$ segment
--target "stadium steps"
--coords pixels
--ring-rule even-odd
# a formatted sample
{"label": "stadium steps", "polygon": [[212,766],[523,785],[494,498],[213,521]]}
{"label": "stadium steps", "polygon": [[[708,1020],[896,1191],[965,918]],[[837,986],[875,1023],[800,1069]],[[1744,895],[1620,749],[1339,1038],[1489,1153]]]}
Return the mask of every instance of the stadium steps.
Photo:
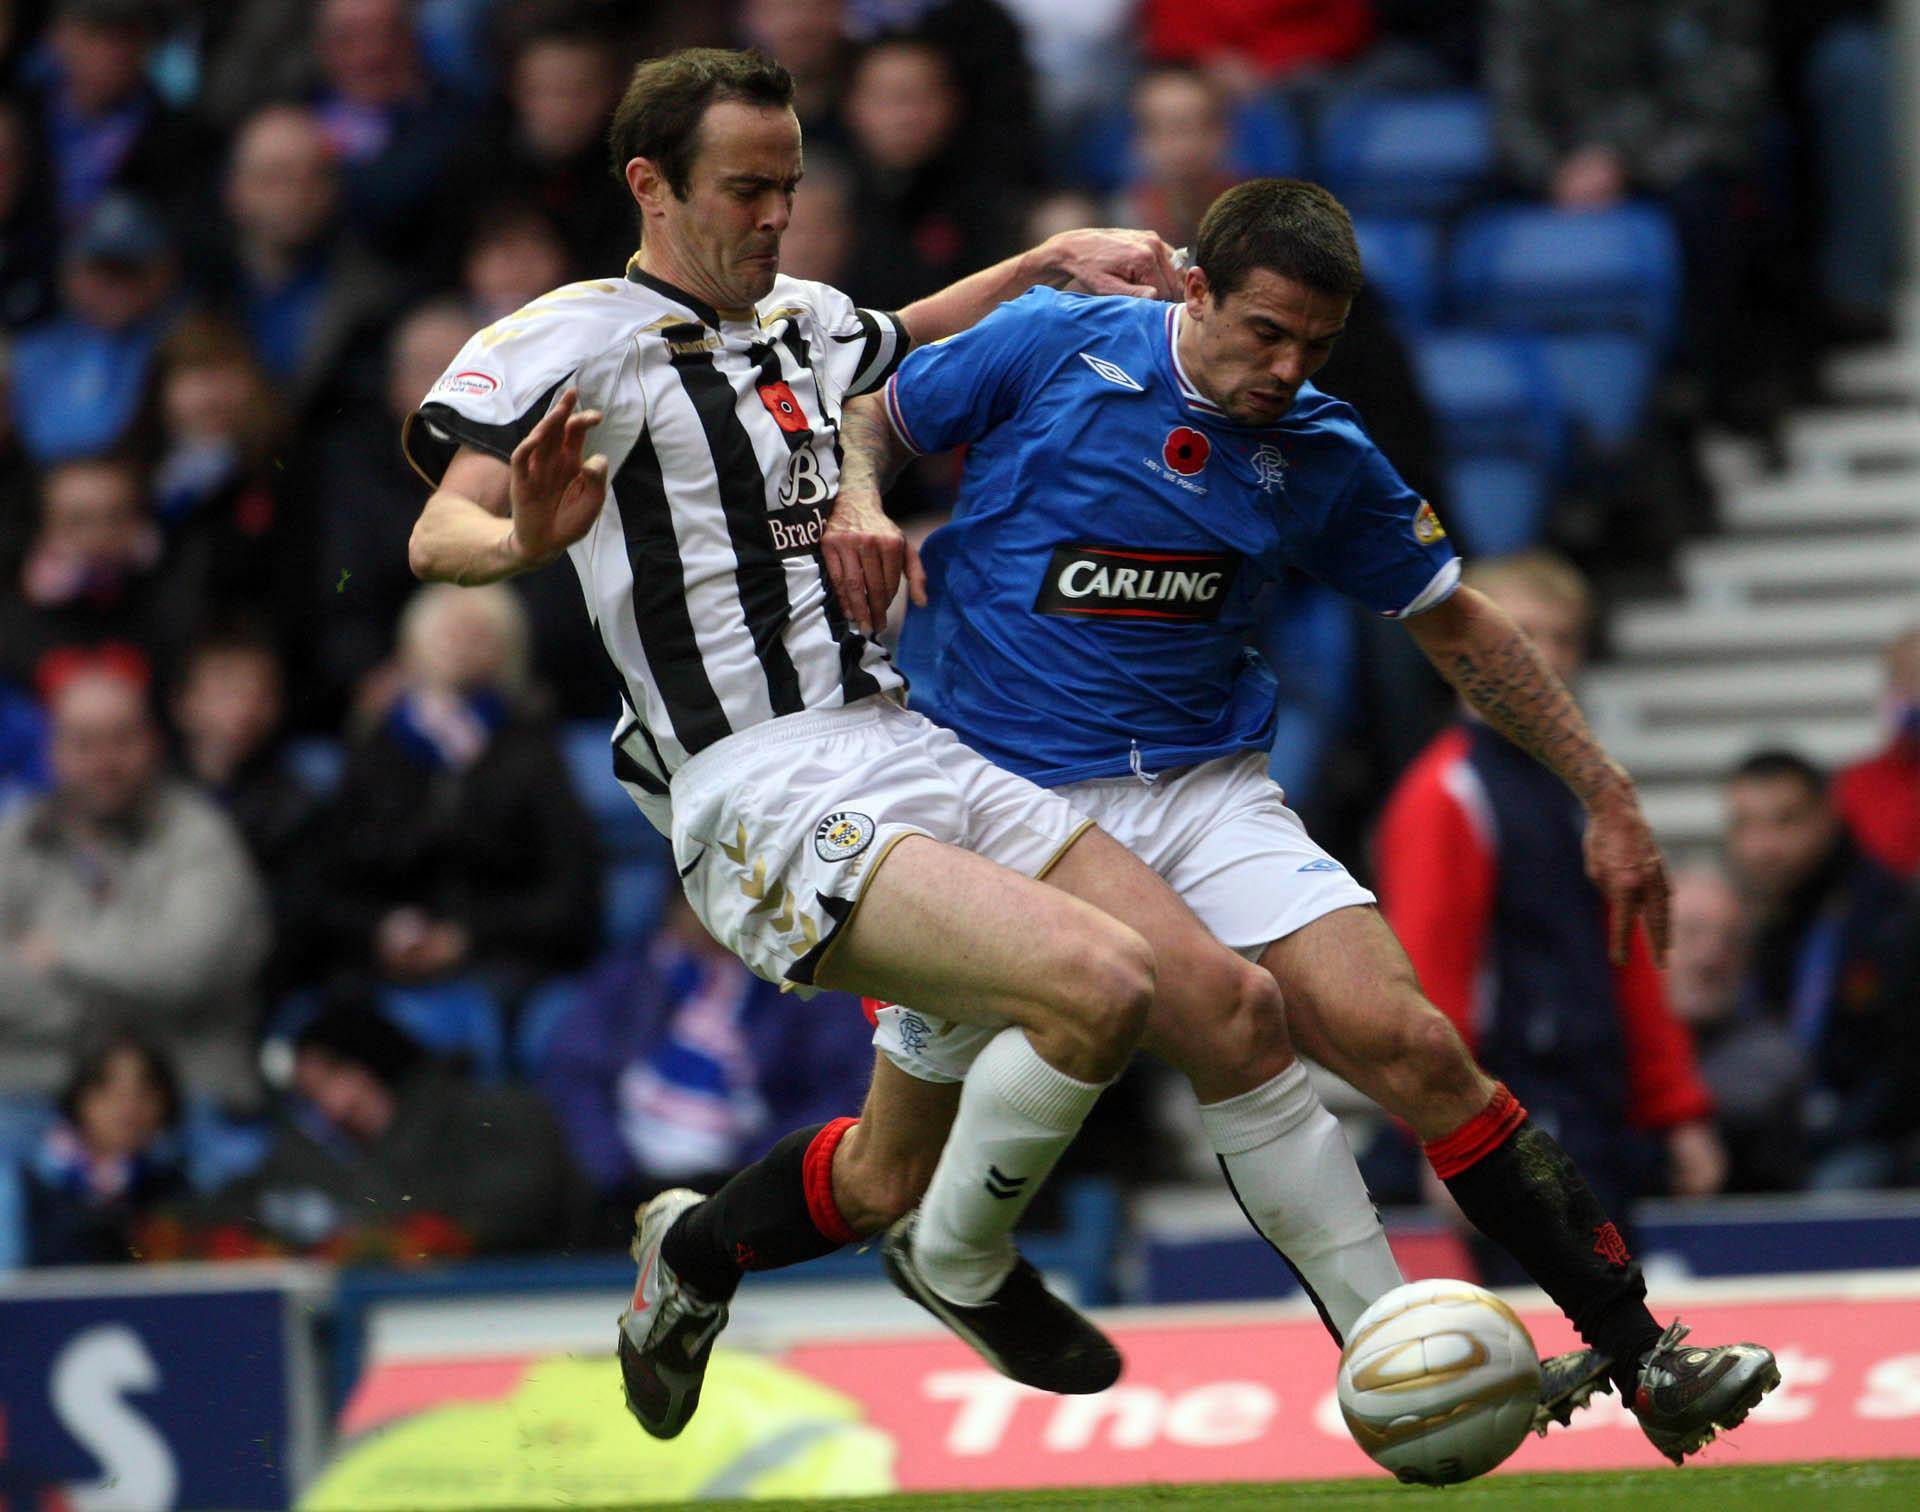
{"label": "stadium steps", "polygon": [[1880,741],[1881,651],[1896,634],[1920,619],[1920,303],[1915,304],[1904,344],[1839,358],[1829,369],[1830,390],[1846,401],[1840,408],[1795,415],[1784,428],[1786,469],[1773,477],[1760,476],[1735,448],[1710,446],[1703,460],[1719,494],[1720,535],[1685,547],[1677,564],[1682,593],[1674,600],[1622,607],[1610,623],[1613,658],[1591,672],[1582,693],[1597,731],[1640,781],[1649,818],[1670,849],[1686,855],[1715,847],[1724,821],[1721,781],[1743,755],[1767,746],[1794,749],[1830,769],[1869,753]]}

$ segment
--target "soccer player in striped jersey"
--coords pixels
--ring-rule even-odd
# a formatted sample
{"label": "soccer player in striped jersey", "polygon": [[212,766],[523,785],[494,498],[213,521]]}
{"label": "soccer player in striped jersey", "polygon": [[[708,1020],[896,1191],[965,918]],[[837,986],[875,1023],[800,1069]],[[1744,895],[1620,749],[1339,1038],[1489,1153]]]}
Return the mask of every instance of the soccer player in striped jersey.
{"label": "soccer player in striped jersey", "polygon": [[[993,1028],[956,1099],[882,1062],[861,1116],[797,1132],[711,1197],[663,1193],[638,1215],[636,1288],[618,1342],[630,1407],[650,1433],[672,1437],[695,1410],[707,1357],[742,1273],[807,1260],[888,1221],[922,1190],[936,1240],[917,1249],[922,1301],[1011,1376],[1056,1391],[1102,1390],[1120,1369],[1111,1342],[1043,1287],[1012,1247],[1010,1230],[1099,1095],[1142,1038],[1163,1043],[1189,1025],[1239,1026],[1261,1055],[1285,1034],[1269,976],[1218,944],[1162,881],[1053,793],[993,766],[900,701],[905,679],[831,592],[821,538],[840,485],[842,406],[889,377],[910,345],[946,338],[1037,282],[1156,297],[1173,290],[1170,248],[1144,232],[1068,232],[893,314],[860,310],[834,289],[779,276],[779,243],[803,168],[790,76],[774,62],[746,54],[691,49],[638,67],[610,129],[615,167],[640,211],[640,247],[624,275],[565,286],[475,335],[411,417],[404,445],[433,488],[409,545],[413,568],[424,578],[487,583],[569,557],[624,693],[611,759],[638,805],[670,837],[689,901],[707,928],[767,980],[927,1003],[949,1019]],[[1281,1158],[1315,1186],[1336,1257],[1393,1270],[1351,1157],[1310,1091],[1291,1105]],[[834,554],[896,580],[905,560],[897,531],[842,522]],[[943,1254],[936,1236],[966,1234],[967,1243]]]}

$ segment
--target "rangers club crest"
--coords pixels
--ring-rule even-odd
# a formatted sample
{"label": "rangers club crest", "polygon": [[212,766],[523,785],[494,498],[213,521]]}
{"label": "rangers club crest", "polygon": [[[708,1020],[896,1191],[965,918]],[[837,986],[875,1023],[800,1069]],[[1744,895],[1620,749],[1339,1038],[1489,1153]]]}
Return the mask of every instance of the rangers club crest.
{"label": "rangers club crest", "polygon": [[1272,493],[1284,488],[1288,463],[1278,447],[1269,443],[1258,446],[1254,451],[1251,458],[1257,479],[1263,492]]}
{"label": "rangers club crest", "polygon": [[1168,435],[1163,446],[1163,460],[1172,471],[1183,476],[1194,476],[1206,466],[1211,450],[1210,443],[1205,435],[1194,429],[1182,426],[1174,428]]}

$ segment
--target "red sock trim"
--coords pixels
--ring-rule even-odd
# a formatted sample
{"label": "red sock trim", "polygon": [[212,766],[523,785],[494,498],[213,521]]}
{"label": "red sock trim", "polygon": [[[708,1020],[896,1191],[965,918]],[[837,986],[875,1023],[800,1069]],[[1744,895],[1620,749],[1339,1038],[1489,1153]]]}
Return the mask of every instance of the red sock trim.
{"label": "red sock trim", "polygon": [[849,1116],[828,1122],[808,1145],[803,1157],[802,1173],[806,1204],[813,1223],[822,1236],[839,1244],[854,1243],[861,1237],[848,1225],[838,1209],[832,1194],[832,1159],[839,1142],[858,1120]]}
{"label": "red sock trim", "polygon": [[1425,1145],[1425,1153],[1436,1174],[1443,1180],[1451,1179],[1467,1170],[1505,1143],[1527,1116],[1526,1111],[1504,1084],[1498,1084],[1493,1097],[1483,1110],[1451,1133]]}

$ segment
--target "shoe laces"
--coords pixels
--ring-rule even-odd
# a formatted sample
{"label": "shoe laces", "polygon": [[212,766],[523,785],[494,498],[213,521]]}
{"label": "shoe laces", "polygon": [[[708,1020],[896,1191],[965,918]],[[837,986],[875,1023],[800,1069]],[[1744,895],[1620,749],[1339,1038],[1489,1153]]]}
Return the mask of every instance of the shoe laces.
{"label": "shoe laces", "polygon": [[1660,1370],[1663,1375],[1671,1376],[1672,1372],[1657,1364],[1661,1357],[1676,1349],[1690,1333],[1690,1327],[1677,1318],[1668,1325],[1642,1360],[1640,1374],[1643,1381],[1650,1372]]}

